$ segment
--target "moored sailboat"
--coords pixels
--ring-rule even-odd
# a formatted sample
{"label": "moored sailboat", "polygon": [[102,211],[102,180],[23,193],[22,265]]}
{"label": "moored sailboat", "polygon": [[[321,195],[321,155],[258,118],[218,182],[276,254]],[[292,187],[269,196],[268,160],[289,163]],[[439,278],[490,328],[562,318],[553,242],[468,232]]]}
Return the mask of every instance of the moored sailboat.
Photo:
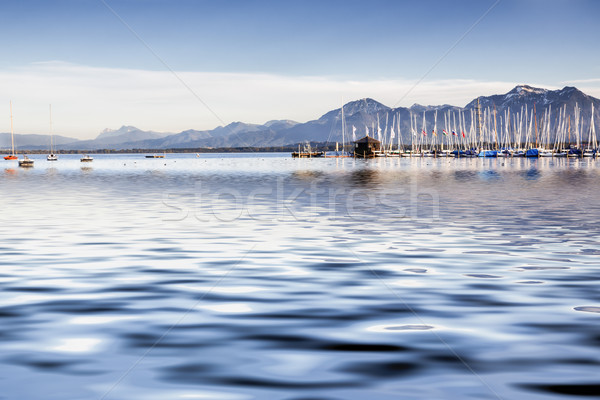
{"label": "moored sailboat", "polygon": [[12,102],[10,102],[10,111],[11,131],[11,154],[4,157],[5,160],[16,160],[19,158],[15,155],[14,144],[14,138],[13,125],[12,106]]}
{"label": "moored sailboat", "polygon": [[538,150],[538,157],[552,157],[553,155],[553,154],[552,150],[542,148]]}
{"label": "moored sailboat", "polygon": [[[350,153],[346,152],[346,132],[347,128],[345,119],[344,110],[343,99],[342,104],[340,112],[341,112],[341,130],[342,148],[340,152],[339,147],[337,140],[336,143],[336,147],[335,152],[324,152],[323,156],[327,158],[336,158],[351,157]],[[356,128],[353,127],[353,135],[355,132]]]}
{"label": "moored sailboat", "polygon": [[583,149],[583,157],[596,157],[598,152],[598,145],[595,131],[594,118],[594,106],[592,102],[591,111],[591,118],[589,131],[587,147]]}
{"label": "moored sailboat", "polygon": [[54,155],[53,143],[53,139],[52,120],[52,111],[51,104],[49,109],[50,113],[50,152],[47,156],[47,161],[58,161],[58,157],[55,153]]}

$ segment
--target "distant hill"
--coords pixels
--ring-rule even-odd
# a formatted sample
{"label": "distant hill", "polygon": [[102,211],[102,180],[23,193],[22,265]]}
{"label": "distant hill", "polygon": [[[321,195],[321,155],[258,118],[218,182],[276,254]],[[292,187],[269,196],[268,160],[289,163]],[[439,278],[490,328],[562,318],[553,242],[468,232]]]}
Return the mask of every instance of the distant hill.
{"label": "distant hill", "polygon": [[[491,123],[494,110],[496,114],[497,129],[507,129],[505,118],[510,118],[509,128],[513,130],[517,117],[522,118],[526,111],[530,120],[534,107],[539,124],[545,118],[548,124],[550,135],[555,135],[559,112],[564,113],[564,119],[570,118],[575,127],[575,106],[579,107],[579,128],[582,133],[589,131],[592,103],[595,109],[595,120],[600,121],[600,100],[585,94],[573,86],[557,90],[551,90],[522,85],[518,85],[507,93],[476,98],[464,107],[448,105],[424,105],[415,104],[408,108],[403,107],[391,108],[369,97],[344,104],[344,113],[347,129],[343,140],[348,141],[362,137],[368,132],[370,136],[389,138],[393,126],[396,142],[400,131],[402,143],[409,143],[412,134],[419,134],[424,129],[429,133],[435,128],[440,134],[443,129],[450,133],[452,129],[471,130],[478,100],[487,124]],[[209,130],[188,130],[176,133],[144,131],[132,126],[124,126],[116,130],[104,130],[94,140],[80,141],[68,138],[55,136],[56,148],[89,150],[98,149],[153,149],[255,147],[284,146],[307,141],[318,142],[342,142],[341,122],[342,118],[341,107],[327,112],[317,119],[302,123],[286,120],[273,120],[261,125],[236,122]],[[16,135],[18,147],[36,149],[48,147],[49,139],[46,135]],[[0,133],[0,146],[10,145],[10,137]]]}
{"label": "distant hill", "polygon": [[[14,134],[15,149],[42,149],[50,147],[50,135],[32,134]],[[53,141],[56,147],[60,147],[60,146],[68,143],[77,142],[77,139],[57,135],[53,135]],[[4,150],[6,149],[10,149],[11,145],[11,133],[0,133],[0,149]]]}
{"label": "distant hill", "polygon": [[106,129],[101,132],[94,140],[75,141],[57,146],[60,149],[93,149],[118,148],[124,143],[130,143],[139,142],[147,140],[158,139],[170,136],[173,133],[165,133],[150,131],[144,131],[132,126],[123,126],[116,130]]}

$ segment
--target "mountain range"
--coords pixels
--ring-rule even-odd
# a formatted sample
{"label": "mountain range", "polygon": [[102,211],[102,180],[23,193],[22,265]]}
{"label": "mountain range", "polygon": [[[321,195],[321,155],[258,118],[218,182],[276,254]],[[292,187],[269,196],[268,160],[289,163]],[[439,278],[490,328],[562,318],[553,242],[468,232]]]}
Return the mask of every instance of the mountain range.
{"label": "mountain range", "polygon": [[[377,136],[378,125],[388,138],[393,125],[396,136],[399,127],[402,140],[407,143],[413,129],[419,132],[423,129],[423,119],[428,133],[435,126],[438,131],[457,129],[459,124],[456,120],[461,114],[468,128],[478,102],[484,114],[491,115],[491,110],[495,110],[500,119],[508,114],[514,116],[527,110],[529,116],[535,106],[538,122],[546,112],[551,124],[556,124],[559,111],[564,108],[567,117],[575,121],[575,105],[580,108],[580,128],[583,133],[589,131],[592,103],[596,121],[600,120],[600,100],[584,93],[574,87],[568,87],[558,90],[551,90],[520,85],[505,94],[478,97],[463,107],[449,105],[427,106],[415,104],[410,107],[392,108],[369,98],[349,102],[343,106],[346,127],[345,142],[362,137],[368,132],[372,136]],[[188,130],[176,133],[144,131],[132,126],[124,126],[115,130],[105,129],[94,140],[81,140],[54,135],[55,147],[60,150],[137,149],[173,149],[243,147],[267,147],[291,145],[307,141],[318,142],[342,142],[342,108],[337,108],[326,113],[319,118],[303,123],[287,120],[272,120],[261,125],[237,122],[210,130]],[[45,135],[16,135],[15,140],[18,149],[42,150],[49,147],[49,137]],[[0,148],[10,148],[10,134],[0,132]]]}

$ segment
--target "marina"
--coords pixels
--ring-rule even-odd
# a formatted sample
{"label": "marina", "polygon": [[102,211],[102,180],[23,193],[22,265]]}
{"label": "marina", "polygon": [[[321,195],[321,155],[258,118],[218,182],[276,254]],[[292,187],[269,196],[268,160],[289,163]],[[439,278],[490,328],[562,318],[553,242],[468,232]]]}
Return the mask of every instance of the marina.
{"label": "marina", "polygon": [[[483,108],[478,97],[475,108],[444,111],[435,107],[431,111],[422,111],[422,122],[420,128],[417,121],[418,113],[408,110],[410,125],[408,137],[402,135],[401,112],[392,110],[381,114],[377,112],[370,127],[365,121],[361,121],[367,135],[356,141],[357,126],[353,125],[351,136],[345,120],[344,105],[339,110],[340,131],[338,131],[342,146],[340,151],[338,147],[339,143],[335,141],[336,151],[331,153],[331,157],[345,156],[362,158],[385,157],[466,158],[480,157],[485,158],[501,158],[524,157],[531,158],[546,157],[593,158],[600,156],[600,147],[596,132],[596,128],[594,102],[590,103],[589,122],[584,121],[581,107],[577,103],[569,113],[566,104],[559,109],[558,116],[552,119],[552,106],[542,109],[542,115],[538,116],[535,103],[530,111],[525,104],[517,113],[506,108],[503,113],[499,113],[495,106]],[[316,157],[322,154],[317,150],[308,151],[305,145],[305,151],[292,152],[292,157]],[[519,93],[537,90],[526,86],[518,86],[512,91]],[[438,112],[444,120],[438,124]],[[350,143],[351,150],[347,149],[346,143]],[[333,129],[328,138],[332,137]],[[382,126],[381,120],[386,121]],[[571,119],[573,114],[573,126]]]}

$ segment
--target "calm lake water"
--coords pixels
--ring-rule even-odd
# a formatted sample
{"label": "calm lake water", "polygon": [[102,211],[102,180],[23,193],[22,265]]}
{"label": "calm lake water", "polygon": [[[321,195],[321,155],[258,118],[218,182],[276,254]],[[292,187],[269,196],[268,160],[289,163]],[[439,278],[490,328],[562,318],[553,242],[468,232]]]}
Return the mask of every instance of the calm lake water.
{"label": "calm lake water", "polygon": [[141,155],[97,155],[91,164],[82,164],[77,155],[62,155],[56,163],[35,155],[35,168],[23,169],[5,160],[0,171],[1,214],[0,235],[0,399],[339,399],[573,399],[600,394],[600,160],[529,159],[293,159],[287,154],[168,154],[166,159],[146,159]]}

